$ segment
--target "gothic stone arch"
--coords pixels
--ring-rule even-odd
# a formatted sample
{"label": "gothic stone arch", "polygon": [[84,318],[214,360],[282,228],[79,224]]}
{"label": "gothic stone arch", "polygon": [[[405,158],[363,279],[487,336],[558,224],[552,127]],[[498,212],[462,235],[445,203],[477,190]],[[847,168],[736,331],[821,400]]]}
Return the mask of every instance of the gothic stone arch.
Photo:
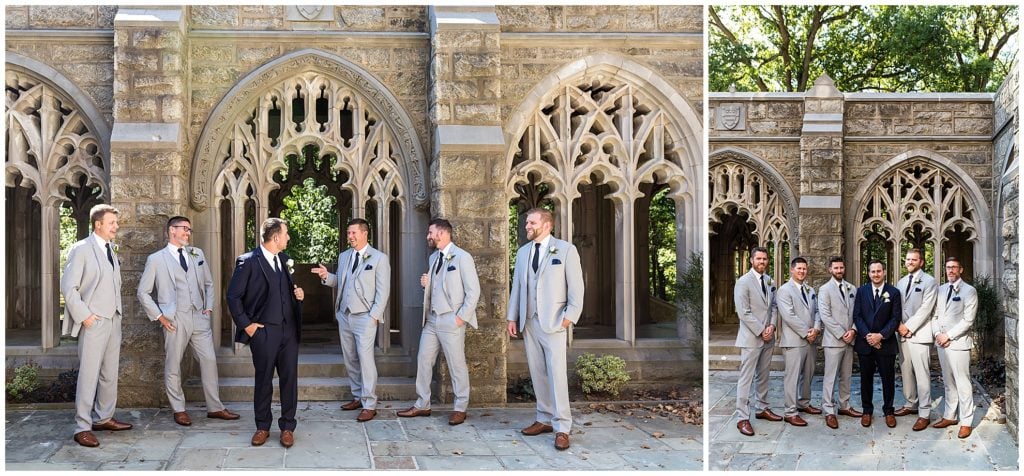
{"label": "gothic stone arch", "polygon": [[506,197],[510,200],[520,195],[519,189],[537,184],[536,178],[548,186],[546,197],[556,204],[556,236],[574,240],[572,202],[581,196],[579,185],[603,184],[607,186],[614,208],[615,256],[614,260],[616,339],[635,342],[635,201],[644,195],[640,190],[641,183],[667,184],[676,206],[678,271],[682,274],[684,259],[691,252],[700,250],[699,220],[702,197],[701,186],[702,130],[697,112],[674,88],[646,66],[618,56],[601,53],[572,62],[539,82],[509,117],[505,140],[511,145],[507,155]]}
{"label": "gothic stone arch", "polygon": [[[353,195],[352,217],[368,218],[379,225],[374,246],[392,257],[393,269],[401,276],[416,276],[418,260],[395,260],[399,250],[413,257],[424,248],[420,234],[425,227],[429,193],[425,179],[427,170],[423,150],[408,115],[382,83],[351,62],[330,53],[309,49],[289,53],[256,69],[230,90],[211,114],[195,150],[191,188],[192,206],[200,211],[196,227],[201,233],[196,240],[218,256],[227,253],[232,257],[244,252],[246,205],[254,202],[256,224],[268,217],[271,193],[281,186],[274,175],[287,170],[287,155],[300,153],[306,145],[317,145],[322,154],[336,157],[332,170],[348,178],[340,186]],[[395,302],[403,306],[399,312],[403,325],[418,318],[417,300],[405,299],[401,289],[394,289]],[[220,229],[230,221],[231,250],[221,250]],[[389,343],[388,322],[383,322],[377,340],[386,349]],[[403,347],[410,348],[414,337],[408,333],[402,335]],[[228,203],[232,211],[227,218],[221,211],[221,203]],[[215,342],[220,342],[220,315],[215,328]],[[215,268],[215,281],[221,282],[221,271]],[[402,220],[397,228],[390,225],[393,219]],[[392,217],[395,204],[401,217]],[[390,249],[393,238],[399,249]]]}
{"label": "gothic stone arch", "polygon": [[[967,240],[973,244],[972,264],[975,275],[991,275],[993,271],[991,224],[991,214],[980,187],[953,161],[933,151],[922,149],[912,149],[891,159],[878,167],[863,180],[853,196],[853,212],[847,216],[846,237],[851,269],[859,270],[861,265],[860,248],[865,239],[864,231],[875,227],[883,231],[889,244],[895,250],[899,250],[899,244],[915,225],[930,235],[937,254],[941,252],[947,230],[955,229],[967,234]],[[941,254],[936,259],[931,273],[942,281]],[[892,272],[889,278],[894,282],[899,279],[899,272]],[[900,213],[882,213],[888,210],[894,210]]]}
{"label": "gothic stone arch", "polygon": [[[86,213],[97,197],[86,191],[95,187],[100,189],[99,199],[109,201],[109,130],[98,109],[73,82],[49,66],[13,53],[8,53],[5,75],[6,98],[5,107],[7,142],[5,162],[5,186],[12,189],[35,189],[30,199],[39,204],[38,230],[24,230],[39,240],[9,240],[7,244],[23,251],[20,258],[34,262],[40,277],[38,318],[41,322],[41,345],[44,349],[54,347],[59,343],[58,300],[60,206],[69,200],[78,206],[77,214]],[[22,200],[17,197],[10,204],[18,209],[14,214],[34,213],[23,207]],[[24,227],[34,226],[34,217],[15,216]],[[21,273],[25,279],[32,279],[32,272]],[[7,227],[10,234],[17,227]],[[10,289],[20,284],[8,283]],[[23,283],[33,288],[35,283]],[[18,264],[8,262],[9,268]]]}
{"label": "gothic stone arch", "polygon": [[[754,230],[763,244],[767,244],[767,239],[780,239],[783,232],[789,236],[788,240],[792,245],[791,252],[792,256],[799,256],[799,246],[798,207],[794,193],[782,176],[766,162],[749,151],[740,148],[729,147],[713,151],[709,159],[709,185],[713,190],[709,206],[709,220],[713,223],[718,223],[730,206],[746,212],[758,227]],[[745,181],[755,180],[767,186],[759,189],[760,197],[754,197],[755,189],[743,186],[739,181],[741,177]]]}

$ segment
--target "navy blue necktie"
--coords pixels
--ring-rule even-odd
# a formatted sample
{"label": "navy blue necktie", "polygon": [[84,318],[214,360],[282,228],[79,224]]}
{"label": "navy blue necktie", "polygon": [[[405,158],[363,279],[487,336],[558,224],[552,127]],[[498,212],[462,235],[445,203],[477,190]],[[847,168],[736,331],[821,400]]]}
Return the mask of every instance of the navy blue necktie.
{"label": "navy blue necktie", "polygon": [[803,300],[806,306],[808,303],[807,297],[805,291],[802,286],[801,288],[801,292]]}
{"label": "navy blue necktie", "polygon": [[273,258],[274,270],[279,274],[280,274],[280,270],[281,271],[278,263],[278,259],[276,255]]}
{"label": "navy blue necktie", "polygon": [[435,275],[438,274],[441,269],[444,255],[442,251],[438,257],[434,272]]}
{"label": "navy blue necktie", "polygon": [[187,262],[183,254],[183,248],[179,248],[178,250],[179,256],[179,261],[182,268],[186,273],[188,270]]}
{"label": "navy blue necktie", "polygon": [[532,269],[535,273],[539,270],[539,265],[540,243],[535,243],[535,247],[534,254],[532,262]]}
{"label": "navy blue necktie", "polygon": [[358,266],[359,258],[359,253],[354,251],[354,255],[353,264],[351,269],[351,273],[354,274],[356,271]]}
{"label": "navy blue necktie", "polygon": [[113,268],[114,264],[114,261],[109,241],[107,244],[106,242],[106,252],[108,260]]}

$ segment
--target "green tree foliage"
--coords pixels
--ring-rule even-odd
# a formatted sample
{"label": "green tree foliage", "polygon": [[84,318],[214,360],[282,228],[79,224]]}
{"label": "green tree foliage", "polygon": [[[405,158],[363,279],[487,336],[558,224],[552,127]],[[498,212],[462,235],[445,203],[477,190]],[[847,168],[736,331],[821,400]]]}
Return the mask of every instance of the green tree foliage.
{"label": "green tree foliage", "polygon": [[1016,48],[1015,37],[1019,27],[1017,6],[779,6],[709,6],[709,90],[726,92],[733,83],[737,90],[802,92],[808,89],[816,78],[827,72],[841,91],[871,91],[912,92],[916,91],[969,92],[995,91],[1008,73]]}
{"label": "green tree foliage", "polygon": [[664,188],[654,196],[650,206],[650,225],[648,235],[650,246],[649,266],[650,280],[650,293],[654,296],[670,302],[675,301],[676,261],[675,203],[668,195],[668,188]]}
{"label": "green tree foliage", "polygon": [[287,252],[297,263],[330,263],[336,259],[338,251],[339,229],[335,198],[327,193],[327,186],[317,185],[313,178],[307,178],[301,185],[295,186],[283,200],[284,208],[281,213],[281,217],[288,222],[290,240]]}

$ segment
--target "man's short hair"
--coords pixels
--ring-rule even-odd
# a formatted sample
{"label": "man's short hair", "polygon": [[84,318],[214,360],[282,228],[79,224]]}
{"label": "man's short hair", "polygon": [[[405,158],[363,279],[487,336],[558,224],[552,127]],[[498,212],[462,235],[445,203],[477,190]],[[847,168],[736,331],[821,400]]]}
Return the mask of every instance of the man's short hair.
{"label": "man's short hair", "polygon": [[956,262],[958,266],[962,268],[963,266],[961,260],[955,256],[947,256],[945,259],[944,264],[948,264],[950,262]]}
{"label": "man's short hair", "polygon": [[791,260],[790,267],[791,268],[795,267],[798,264],[803,264],[807,265],[808,263],[806,259],[802,257],[796,257]]}
{"label": "man's short hair", "polygon": [[97,204],[91,208],[89,213],[91,222],[94,229],[96,228],[96,222],[102,222],[107,213],[111,213],[115,215],[119,215],[118,209],[108,204]]}
{"label": "man's short hair", "polygon": [[527,211],[526,216],[533,214],[539,214],[542,222],[546,222],[554,226],[554,216],[552,212],[546,209],[539,207],[535,207]]}
{"label": "man's short hair", "polygon": [[906,254],[908,255],[911,253],[915,253],[917,254],[919,259],[924,259],[924,255],[923,251],[919,248],[911,248],[907,250]]}
{"label": "man's short hair", "polygon": [[828,262],[830,269],[833,264],[837,262],[845,264],[844,258],[841,256],[836,255],[830,257]]}
{"label": "man's short hair", "polygon": [[875,264],[879,264],[881,265],[883,270],[885,270],[886,266],[884,262],[878,259],[873,259],[869,261],[868,265],[869,269],[871,265]]}
{"label": "man's short hair", "polygon": [[288,222],[280,218],[273,217],[265,220],[262,225],[261,230],[261,238],[264,243],[270,242],[274,236],[281,232]]}
{"label": "man's short hair", "polygon": [[441,218],[434,218],[429,222],[428,226],[434,226],[438,230],[445,230],[450,236],[453,232],[453,228],[451,224],[448,220]]}
{"label": "man's short hair", "polygon": [[768,249],[764,247],[760,246],[756,246],[750,249],[750,257],[752,258],[759,252],[766,254],[766,256],[769,255]]}
{"label": "man's short hair", "polygon": [[167,228],[180,225],[182,223],[187,223],[191,224],[190,220],[186,217],[182,216],[174,216],[168,220],[167,224]]}
{"label": "man's short hair", "polygon": [[352,218],[347,224],[346,228],[350,227],[353,225],[358,225],[362,231],[369,233],[369,223],[367,220],[360,218]]}

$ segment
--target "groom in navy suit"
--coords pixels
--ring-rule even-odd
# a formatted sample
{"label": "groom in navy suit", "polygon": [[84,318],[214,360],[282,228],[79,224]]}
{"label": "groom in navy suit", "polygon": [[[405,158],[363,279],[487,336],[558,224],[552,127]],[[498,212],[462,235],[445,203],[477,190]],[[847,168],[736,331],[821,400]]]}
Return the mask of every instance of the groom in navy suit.
{"label": "groom in navy suit", "polygon": [[861,395],[863,407],[862,426],[870,427],[873,410],[873,391],[874,375],[876,368],[881,378],[883,393],[883,410],[887,426],[891,428],[896,426],[895,411],[893,403],[895,392],[895,360],[899,350],[895,331],[900,323],[902,314],[900,294],[899,290],[885,282],[886,272],[884,263],[878,260],[872,260],[869,264],[869,278],[871,282],[860,287],[857,292],[854,308],[853,317],[857,332],[854,349],[858,353],[861,372]]}
{"label": "groom in navy suit", "polygon": [[301,325],[301,302],[304,296],[302,289],[294,285],[291,277],[292,261],[283,251],[289,242],[288,228],[284,219],[268,218],[261,227],[261,246],[237,258],[226,296],[229,309],[237,328],[235,342],[250,345],[255,372],[254,409],[257,430],[250,441],[254,447],[266,443],[273,417],[271,410],[275,369],[279,378],[281,413],[278,423],[281,431],[280,442],[286,448],[293,446],[296,425],[298,348]]}

